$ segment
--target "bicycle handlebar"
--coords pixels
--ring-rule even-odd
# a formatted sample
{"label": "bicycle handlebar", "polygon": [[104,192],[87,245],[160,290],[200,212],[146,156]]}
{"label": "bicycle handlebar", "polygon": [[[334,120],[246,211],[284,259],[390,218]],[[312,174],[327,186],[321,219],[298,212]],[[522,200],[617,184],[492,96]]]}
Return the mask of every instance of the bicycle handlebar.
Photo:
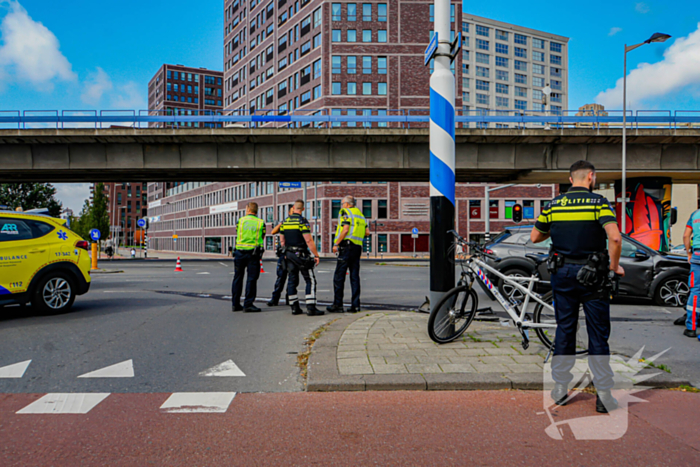
{"label": "bicycle handlebar", "polygon": [[456,240],[460,243],[474,250],[478,255],[487,257],[497,262],[502,259],[492,254],[487,253],[484,249],[482,245],[477,242],[472,241],[468,241],[462,237],[455,230],[451,230],[446,233],[450,233],[455,236]]}

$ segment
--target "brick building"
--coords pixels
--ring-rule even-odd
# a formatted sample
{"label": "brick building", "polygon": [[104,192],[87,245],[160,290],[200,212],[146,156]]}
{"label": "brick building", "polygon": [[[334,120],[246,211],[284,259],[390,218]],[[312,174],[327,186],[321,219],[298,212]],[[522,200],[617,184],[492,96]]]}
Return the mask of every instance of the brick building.
{"label": "brick building", "polygon": [[[186,115],[190,116],[209,115],[219,113],[223,107],[223,73],[202,68],[193,68],[180,65],[172,65],[164,64],[155,74],[148,84],[148,107],[150,115]],[[186,122],[181,126],[198,127],[211,127],[215,124],[207,123],[198,123]],[[150,127],[172,127],[172,124],[151,123]]]}
{"label": "brick building", "polygon": [[[285,217],[289,207],[295,200],[302,198],[302,189],[280,189],[275,182],[218,182],[214,183],[190,182],[166,190],[165,196],[148,204],[150,248],[154,249],[225,254],[235,242],[237,220],[245,214],[245,206],[250,201],[256,201],[260,207],[259,216],[267,222],[269,233],[278,220]],[[312,232],[321,253],[330,253],[342,197],[349,194],[356,197],[358,208],[362,210],[370,223],[372,235],[364,251],[396,254],[413,252],[412,228],[418,228],[420,233],[415,245],[416,252],[427,252],[429,235],[429,188],[427,183],[390,182],[338,183],[319,182],[316,186],[310,182],[307,191],[307,208],[305,214],[312,222]],[[554,197],[556,188],[552,185],[538,187],[525,184],[492,192],[489,210],[485,208],[485,188],[491,185],[459,183],[456,190],[457,204],[457,227],[462,234],[477,241],[483,238],[487,211],[491,218],[491,230],[496,233],[512,223],[511,206],[517,202],[524,205],[525,222],[534,222],[543,204]],[[267,236],[266,249],[271,252],[274,247],[274,238]],[[173,234],[179,235],[176,244],[172,239]],[[313,220],[315,210],[318,218]]]}
{"label": "brick building", "polygon": [[[107,199],[107,206],[110,224],[114,231],[114,227],[119,227],[120,235],[120,243],[124,243],[129,245],[133,245],[135,240],[139,241],[141,237],[137,225],[138,219],[147,217],[147,183],[120,183],[110,182],[104,184],[104,192]],[[90,189],[92,199],[96,183],[93,183]],[[103,238],[106,239],[107,235],[103,232]]]}

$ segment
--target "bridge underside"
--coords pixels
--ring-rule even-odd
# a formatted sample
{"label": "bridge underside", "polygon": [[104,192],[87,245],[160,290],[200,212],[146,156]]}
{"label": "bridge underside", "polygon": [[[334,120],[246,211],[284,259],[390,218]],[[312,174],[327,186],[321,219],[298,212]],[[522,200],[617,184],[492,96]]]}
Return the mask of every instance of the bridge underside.
{"label": "bridge underside", "polygon": [[[250,180],[313,181],[428,181],[429,164],[428,129],[226,129],[116,129],[0,130],[0,182],[171,181],[246,181]],[[620,178],[621,158],[621,130],[598,129],[532,130],[501,129],[473,130],[457,130],[456,160],[457,180],[464,182],[490,182],[553,183],[568,181],[568,167],[576,160],[589,160],[597,167],[599,182],[609,182]],[[628,137],[628,176],[668,176],[681,183],[700,183],[700,130],[631,130]]]}

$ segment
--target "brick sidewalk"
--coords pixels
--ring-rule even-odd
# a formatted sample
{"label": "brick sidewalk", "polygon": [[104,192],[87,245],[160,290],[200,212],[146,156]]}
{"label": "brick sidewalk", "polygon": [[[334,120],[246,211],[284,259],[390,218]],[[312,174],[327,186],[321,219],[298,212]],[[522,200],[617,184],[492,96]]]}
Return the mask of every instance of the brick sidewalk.
{"label": "brick sidewalk", "polygon": [[[512,325],[504,326],[498,322],[474,321],[459,340],[446,344],[436,344],[429,337],[427,331],[428,314],[408,312],[375,312],[346,315],[332,323],[315,343],[309,360],[307,391],[402,389],[426,390],[441,389],[542,389],[544,360],[547,350],[531,330],[528,350],[522,348],[520,335]],[[654,387],[673,387],[689,383],[662,372],[651,381]],[[635,370],[620,362],[619,357],[614,369],[618,378],[634,383]]]}

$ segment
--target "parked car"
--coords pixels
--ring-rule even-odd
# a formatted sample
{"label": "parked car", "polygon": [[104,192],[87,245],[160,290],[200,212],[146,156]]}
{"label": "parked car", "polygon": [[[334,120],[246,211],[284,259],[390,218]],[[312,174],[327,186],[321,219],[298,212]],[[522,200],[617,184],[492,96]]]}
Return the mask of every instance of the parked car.
{"label": "parked car", "polygon": [[[685,306],[689,294],[688,279],[690,268],[686,257],[656,251],[623,234],[621,257],[620,263],[625,270],[625,276],[620,281],[620,295],[638,298],[650,298],[656,305],[677,307]],[[489,264],[501,272],[509,276],[521,276],[530,277],[535,269],[535,263],[524,256],[528,254],[547,254],[551,243],[550,239],[534,245],[530,240],[531,225],[520,225],[507,228],[485,246],[501,260],[497,262],[489,260]],[[503,295],[519,300],[522,295],[518,290],[497,279],[499,290]],[[545,264],[541,264],[540,271],[543,279],[548,282],[550,277]],[[550,289],[549,284],[541,285],[542,291]]]}
{"label": "parked car", "polygon": [[43,215],[8,211],[0,211],[0,305],[31,303],[33,308],[46,313],[58,313],[66,311],[71,307],[77,295],[86,294],[90,286],[90,259],[88,253],[88,243],[79,236],[65,227],[66,220]]}

